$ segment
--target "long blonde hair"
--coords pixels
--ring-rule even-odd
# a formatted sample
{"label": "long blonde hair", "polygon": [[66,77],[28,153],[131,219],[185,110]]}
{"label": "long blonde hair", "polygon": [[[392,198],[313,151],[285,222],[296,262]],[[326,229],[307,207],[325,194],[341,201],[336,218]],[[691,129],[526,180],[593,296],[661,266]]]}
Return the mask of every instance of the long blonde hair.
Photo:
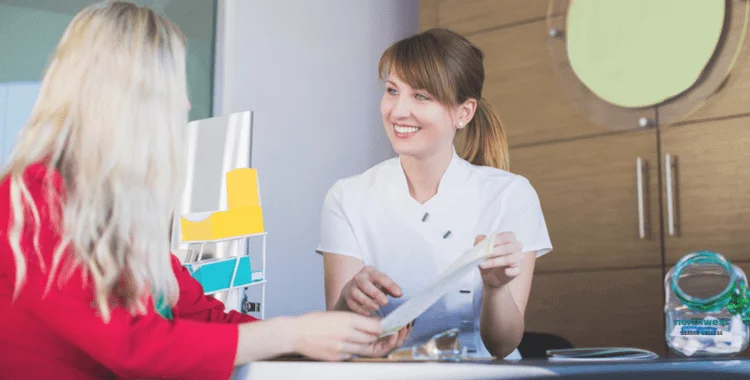
{"label": "long blonde hair", "polygon": [[171,225],[170,215],[174,210],[183,185],[184,167],[183,141],[188,109],[185,66],[185,38],[177,26],[150,9],[123,2],[107,2],[88,7],[77,14],[64,32],[43,78],[38,99],[0,178],[10,177],[12,224],[8,235],[16,264],[15,298],[19,295],[27,274],[27,260],[35,258],[19,246],[25,228],[24,211],[34,219],[34,243],[37,259],[42,260],[38,244],[40,224],[39,212],[22,177],[24,170],[33,163],[42,162],[62,175],[66,190],[61,201],[50,192],[46,199],[59,204],[60,215],[53,215],[53,224],[60,225],[60,242],[55,248],[51,267],[40,263],[48,275],[46,292],[51,288],[56,271],[60,282],[76,267],[80,265],[93,281],[96,303],[105,321],[109,319],[112,306],[124,306],[133,314],[145,313],[147,296],[151,294],[174,305],[179,291],[171,266],[169,236]]}
{"label": "long blonde hair", "polygon": [[509,171],[509,157],[507,139],[499,118],[490,104],[482,95],[484,79],[483,54],[481,50],[461,35],[446,29],[434,28],[401,40],[391,46],[382,54],[379,64],[379,78],[384,81],[392,71],[413,88],[426,90],[442,104],[452,107],[471,99],[478,101],[474,117],[456,136],[457,153],[472,164],[495,167]]}

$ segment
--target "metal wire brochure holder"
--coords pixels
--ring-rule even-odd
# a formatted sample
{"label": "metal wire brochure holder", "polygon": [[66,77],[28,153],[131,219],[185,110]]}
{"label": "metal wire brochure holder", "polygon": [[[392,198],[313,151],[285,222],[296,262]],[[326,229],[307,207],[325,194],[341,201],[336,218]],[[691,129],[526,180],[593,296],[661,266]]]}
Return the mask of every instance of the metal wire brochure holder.
{"label": "metal wire brochure holder", "polygon": [[[237,236],[223,239],[183,242],[188,245],[188,252],[184,264],[188,266],[195,265],[199,268],[189,268],[193,274],[204,265],[211,265],[211,263],[232,263],[231,275],[227,283],[219,285],[218,289],[214,286],[207,287],[205,295],[213,295],[223,292],[227,292],[227,302],[234,296],[238,307],[233,309],[244,313],[255,312],[260,313],[260,319],[264,319],[265,315],[263,306],[265,302],[266,286],[267,281],[265,277],[266,269],[266,244],[267,232]],[[238,276],[238,273],[245,273],[239,269],[245,257],[250,268],[249,256],[246,248],[250,239],[260,238],[262,243],[261,254],[261,271],[249,271],[249,277],[244,275]],[[227,251],[228,258],[203,260],[205,243],[228,243],[229,247]],[[261,292],[260,302],[249,302],[245,293],[250,287],[260,286]],[[201,282],[205,288],[208,283]],[[223,280],[227,278],[222,276]]]}

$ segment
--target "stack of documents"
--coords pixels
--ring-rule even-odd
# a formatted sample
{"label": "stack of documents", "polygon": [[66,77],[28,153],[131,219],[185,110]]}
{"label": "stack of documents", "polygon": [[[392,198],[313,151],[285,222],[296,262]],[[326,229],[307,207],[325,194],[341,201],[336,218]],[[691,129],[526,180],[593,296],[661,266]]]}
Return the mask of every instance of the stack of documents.
{"label": "stack of documents", "polygon": [[614,347],[604,347],[600,348],[579,348],[563,349],[547,350],[548,360],[553,361],[583,361],[587,362],[598,361],[619,361],[644,360],[657,359],[658,355],[650,351],[636,348]]}

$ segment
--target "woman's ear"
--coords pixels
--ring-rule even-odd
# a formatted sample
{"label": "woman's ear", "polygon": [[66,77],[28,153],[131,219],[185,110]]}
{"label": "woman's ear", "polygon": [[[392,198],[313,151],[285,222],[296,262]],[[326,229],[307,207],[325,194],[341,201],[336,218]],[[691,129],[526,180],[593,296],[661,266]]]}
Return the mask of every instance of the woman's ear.
{"label": "woman's ear", "polygon": [[456,127],[459,129],[463,129],[472,120],[477,108],[478,104],[477,99],[470,98],[463,103],[458,105],[457,112],[457,123]]}

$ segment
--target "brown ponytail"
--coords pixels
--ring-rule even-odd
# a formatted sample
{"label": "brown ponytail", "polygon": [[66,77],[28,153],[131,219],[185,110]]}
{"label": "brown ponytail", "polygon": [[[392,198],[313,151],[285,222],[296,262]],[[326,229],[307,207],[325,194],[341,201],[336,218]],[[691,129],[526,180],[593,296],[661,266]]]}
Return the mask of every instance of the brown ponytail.
{"label": "brown ponytail", "polygon": [[474,117],[456,138],[457,152],[459,156],[475,165],[485,166],[489,166],[505,170],[510,169],[507,141],[504,130],[498,116],[488,101],[484,98],[480,98],[478,102]]}
{"label": "brown ponytail", "polygon": [[456,134],[455,144],[457,152],[461,157],[475,165],[490,166],[505,170],[509,169],[508,147],[505,133],[498,117],[488,102],[481,96],[484,79],[483,54],[481,50],[461,35],[446,29],[434,28],[401,40],[387,49],[381,57],[379,65],[379,75],[381,80],[385,80],[392,71],[413,88],[424,89],[445,105],[453,107],[475,98],[478,103],[473,120]]}

